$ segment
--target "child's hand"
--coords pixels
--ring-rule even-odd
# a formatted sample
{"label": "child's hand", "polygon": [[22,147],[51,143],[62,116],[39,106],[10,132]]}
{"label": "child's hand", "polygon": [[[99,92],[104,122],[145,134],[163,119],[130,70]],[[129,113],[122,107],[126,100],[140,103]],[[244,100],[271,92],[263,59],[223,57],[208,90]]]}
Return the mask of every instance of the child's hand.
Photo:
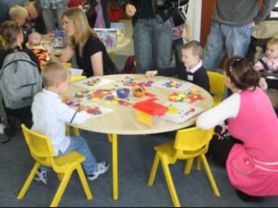
{"label": "child's hand", "polygon": [[155,78],[153,77],[157,75],[157,70],[152,70],[154,71],[148,71],[146,72],[146,76],[150,79]]}
{"label": "child's hand", "polygon": [[267,82],[266,82],[265,78],[260,78],[259,83],[259,87],[263,90],[267,90],[268,88]]}

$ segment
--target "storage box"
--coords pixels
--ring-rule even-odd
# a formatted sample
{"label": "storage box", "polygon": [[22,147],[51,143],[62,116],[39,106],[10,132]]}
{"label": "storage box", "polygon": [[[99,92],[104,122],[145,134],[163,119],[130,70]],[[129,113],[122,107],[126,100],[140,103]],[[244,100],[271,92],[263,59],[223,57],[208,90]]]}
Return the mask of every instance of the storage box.
{"label": "storage box", "polygon": [[152,98],[147,100],[138,102],[133,105],[133,109],[134,107],[136,109],[136,113],[137,119],[138,121],[149,126],[150,126],[153,124],[154,116],[161,116],[165,114],[168,110],[169,109],[165,106],[158,103],[155,103],[155,99]]}

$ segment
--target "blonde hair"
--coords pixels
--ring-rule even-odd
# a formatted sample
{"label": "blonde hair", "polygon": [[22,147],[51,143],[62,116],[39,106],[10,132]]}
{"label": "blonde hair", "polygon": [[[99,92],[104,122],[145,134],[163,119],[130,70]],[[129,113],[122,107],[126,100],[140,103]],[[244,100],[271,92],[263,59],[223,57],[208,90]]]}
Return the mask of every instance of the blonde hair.
{"label": "blonde hair", "polygon": [[271,38],[267,43],[267,45],[277,45],[278,47],[278,38]]}
{"label": "blonde hair", "polygon": [[50,87],[55,85],[55,83],[59,82],[63,82],[69,79],[70,73],[70,71],[63,66],[63,64],[55,62],[51,62],[47,64],[45,68],[41,73],[43,84],[45,88]]}
{"label": "blonde hair", "polygon": [[[92,29],[90,27],[87,17],[84,12],[84,11],[79,8],[69,8],[64,12],[63,17],[65,17],[65,16],[70,20],[72,21],[75,28],[76,33],[75,34],[70,40],[70,44],[73,48],[78,44],[80,48],[81,49],[83,48],[86,42],[91,36],[95,36],[96,38],[96,35]],[[82,52],[83,50],[79,50],[80,52],[80,56],[82,56]]]}
{"label": "blonde hair", "polygon": [[9,9],[9,13],[10,19],[15,21],[19,18],[27,18],[28,16],[28,11],[26,10],[27,9],[19,5],[15,5],[13,6]]}
{"label": "blonde hair", "polygon": [[200,42],[193,40],[191,41],[190,41],[183,45],[183,50],[190,49],[194,55],[198,55],[200,59],[202,58],[203,54],[203,49],[200,43]]}

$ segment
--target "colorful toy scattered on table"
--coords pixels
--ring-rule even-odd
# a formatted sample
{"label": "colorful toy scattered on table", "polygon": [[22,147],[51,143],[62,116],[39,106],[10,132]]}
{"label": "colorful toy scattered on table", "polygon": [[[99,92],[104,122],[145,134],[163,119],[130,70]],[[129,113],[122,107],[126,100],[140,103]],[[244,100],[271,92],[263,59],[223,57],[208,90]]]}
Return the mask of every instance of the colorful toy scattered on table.
{"label": "colorful toy scattered on table", "polygon": [[203,100],[204,98],[199,92],[199,91],[192,90],[192,91],[186,93],[184,92],[171,92],[168,96],[168,100],[174,102],[183,102],[192,103]]}
{"label": "colorful toy scattered on table", "polygon": [[131,87],[141,86],[146,87],[151,87],[154,82],[155,81],[149,80],[148,81],[142,80],[137,80],[129,76],[126,76],[125,78],[121,80],[121,82],[124,86]]}
{"label": "colorful toy scattered on table", "polygon": [[168,81],[163,84],[165,87],[170,88],[176,88],[177,89],[181,87],[183,85],[181,83],[174,81],[170,80],[172,81]]}
{"label": "colorful toy scattered on table", "polygon": [[136,111],[137,120],[142,123],[147,125],[150,126],[152,125],[154,120],[154,116],[161,116],[165,114],[168,110],[169,109],[165,106],[155,102],[156,99],[152,98],[147,100],[138,102],[133,105],[133,109],[134,107]]}
{"label": "colorful toy scattered on table", "polygon": [[117,96],[121,99],[125,99],[128,98],[128,97],[130,93],[130,89],[128,88],[122,87],[124,88],[117,88],[116,91]]}
{"label": "colorful toy scattered on table", "polygon": [[145,91],[146,92],[144,87],[142,86],[137,86],[133,88],[132,93],[133,91],[133,96],[136,97],[143,97],[145,95]]}
{"label": "colorful toy scattered on table", "polygon": [[195,91],[192,91],[188,93],[186,97],[186,101],[189,103],[192,103],[206,99],[202,96],[202,95]]}

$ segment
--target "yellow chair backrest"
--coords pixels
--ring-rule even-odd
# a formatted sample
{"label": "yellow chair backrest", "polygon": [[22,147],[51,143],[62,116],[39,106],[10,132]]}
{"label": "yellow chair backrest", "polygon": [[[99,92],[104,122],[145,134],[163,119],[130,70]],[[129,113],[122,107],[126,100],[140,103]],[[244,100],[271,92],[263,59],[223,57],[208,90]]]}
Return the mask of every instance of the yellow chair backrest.
{"label": "yellow chair backrest", "polygon": [[210,87],[210,91],[213,96],[214,102],[215,105],[219,103],[220,103],[223,98],[225,90],[225,82],[224,75],[216,72],[208,71],[207,73],[208,75]]}
{"label": "yellow chair backrest", "polygon": [[45,166],[50,167],[55,166],[53,161],[54,153],[53,147],[49,138],[39,133],[29,129],[24,125],[22,124],[21,126],[23,131],[24,137],[28,146],[30,152],[35,161],[36,161]]}
{"label": "yellow chair backrest", "polygon": [[205,130],[199,129],[195,127],[192,128],[184,129],[177,131],[175,140],[174,144],[174,148],[177,150],[188,151],[188,152],[193,151],[191,152],[197,151],[203,148],[204,147],[208,146],[209,142],[212,137],[214,129]]}

